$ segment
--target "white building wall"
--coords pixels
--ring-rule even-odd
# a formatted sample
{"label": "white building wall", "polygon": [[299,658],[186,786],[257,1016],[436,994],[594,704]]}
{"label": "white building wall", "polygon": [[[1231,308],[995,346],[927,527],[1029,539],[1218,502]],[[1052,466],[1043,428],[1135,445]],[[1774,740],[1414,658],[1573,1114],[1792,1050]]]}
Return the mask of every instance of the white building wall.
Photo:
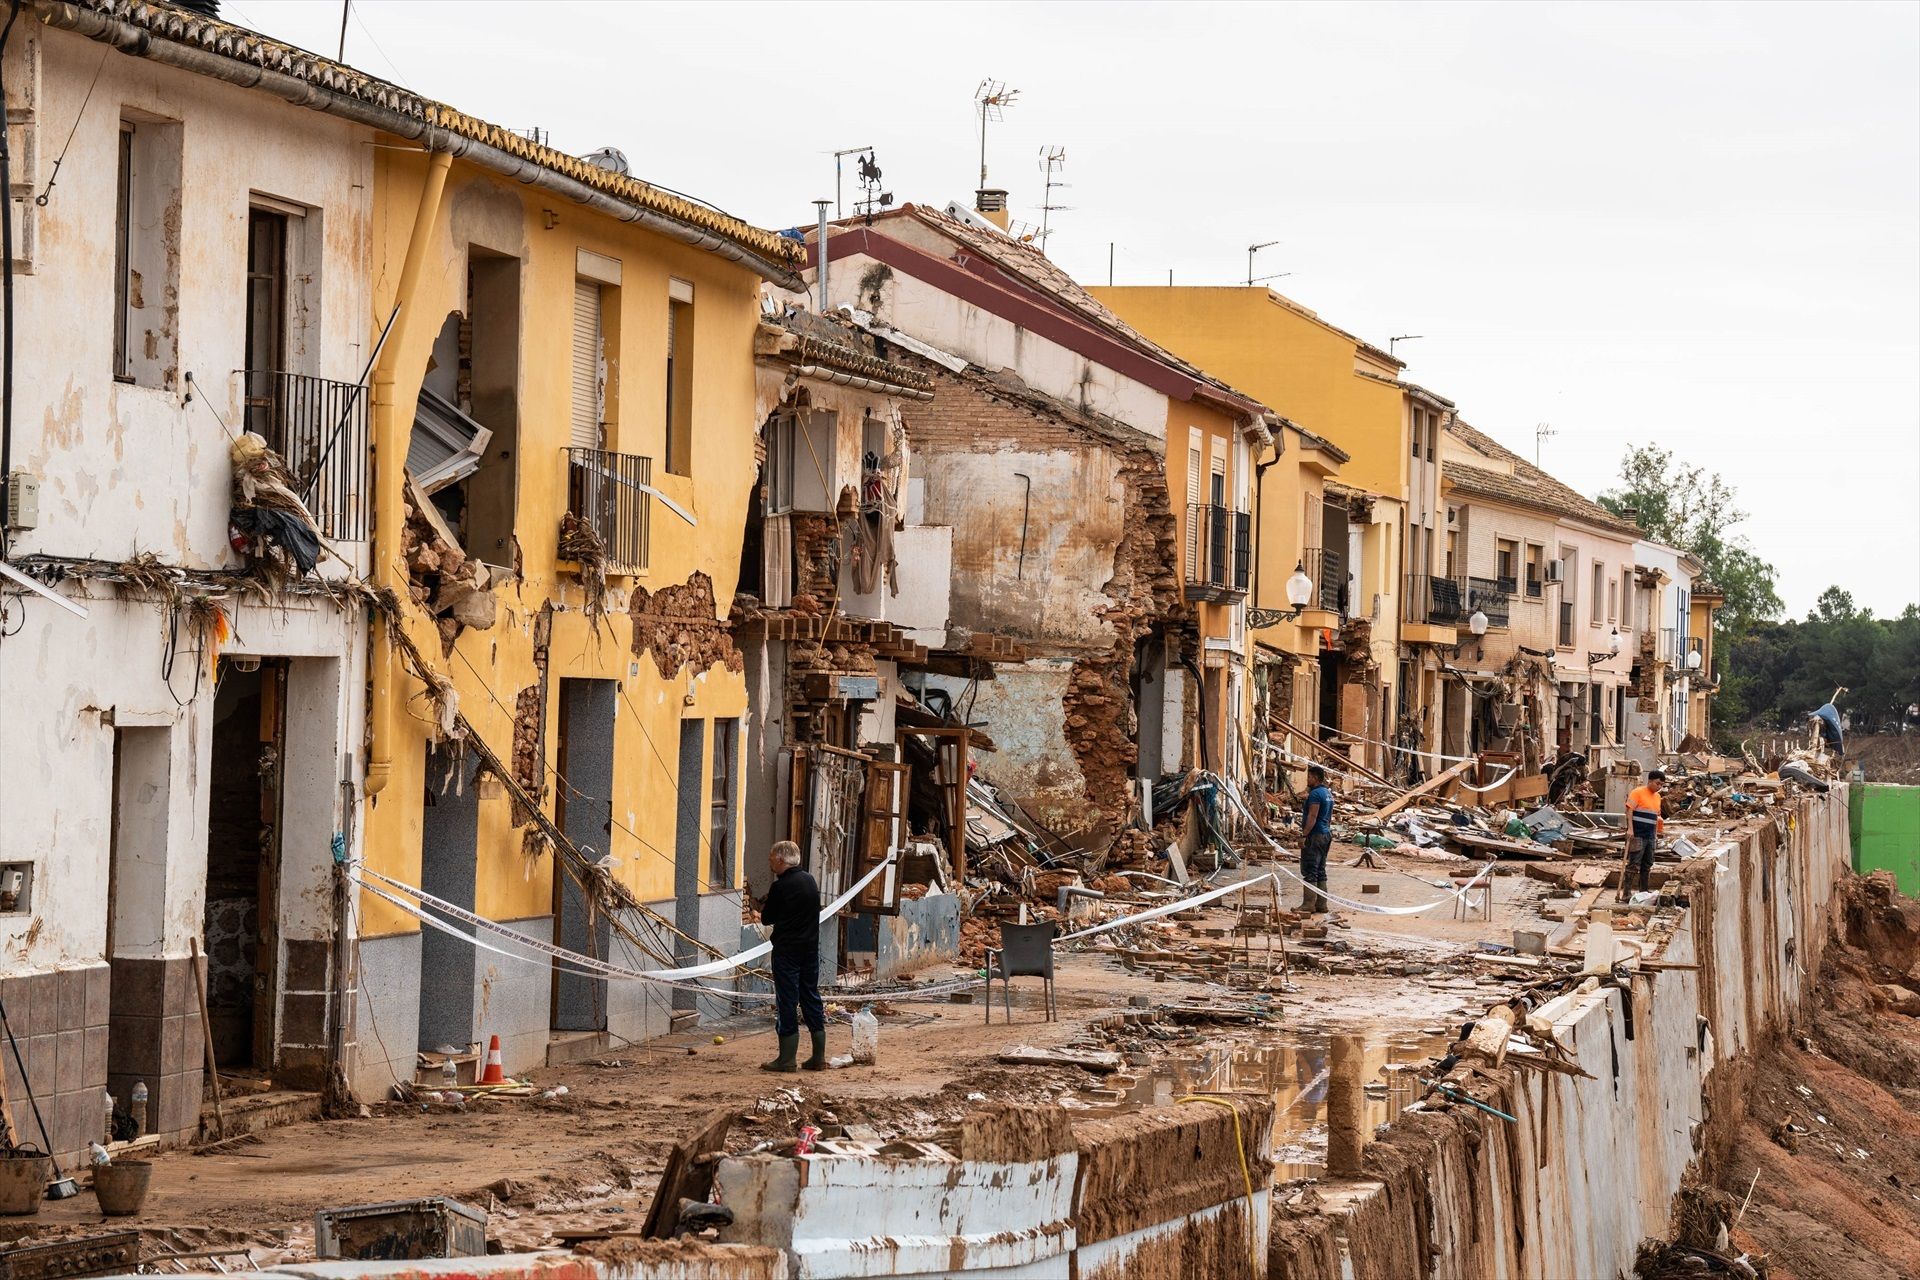
{"label": "white building wall", "polygon": [[[13,467],[39,480],[38,526],[9,536],[7,559],[32,567],[39,556],[118,564],[143,553],[188,572],[242,567],[228,540],[229,445],[242,420],[248,206],[262,196],[294,214],[306,233],[292,248],[287,365],[296,371],[356,382],[367,354],[371,319],[371,134],[267,96],[130,57],[79,36],[22,21],[6,54],[10,107],[32,98],[32,139],[16,149],[15,181],[45,191],[55,150],[75,130],[48,204],[32,211],[31,258],[16,273]],[[96,580],[56,588],[88,611],[83,620],[37,598],[9,593],[0,666],[0,792],[5,858],[35,864],[32,912],[0,917],[0,978],[105,964],[116,730],[136,728],[165,734],[164,794],[126,795],[129,815],[151,806],[141,849],[123,850],[123,873],[160,900],[119,905],[118,955],[181,965],[202,934],[213,708],[219,666],[197,632],[153,594]],[[352,849],[357,825],[341,784],[358,782],[365,670],[365,607],[303,592],[270,599],[236,589],[220,601],[232,628],[221,653],[290,657],[279,923],[284,934],[313,940],[330,930],[330,848],[337,832]],[[117,160],[123,118],[177,137],[178,205],[141,234],[176,264],[140,281],[142,331],[135,335],[151,386],[114,379]],[[364,543],[336,543],[324,575],[358,574],[367,563]],[[197,1118],[197,1078],[172,1121]],[[90,1052],[91,1124],[98,1126],[99,1079]],[[171,329],[147,346],[145,325]]]}

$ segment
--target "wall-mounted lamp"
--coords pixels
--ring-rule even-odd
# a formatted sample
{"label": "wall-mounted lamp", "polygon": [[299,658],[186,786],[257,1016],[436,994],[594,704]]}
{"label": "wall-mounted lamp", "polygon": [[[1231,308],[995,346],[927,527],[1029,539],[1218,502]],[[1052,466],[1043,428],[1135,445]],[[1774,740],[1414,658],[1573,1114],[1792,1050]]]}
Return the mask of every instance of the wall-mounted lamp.
{"label": "wall-mounted lamp", "polygon": [[[1489,618],[1482,609],[1476,608],[1468,620],[1468,628],[1473,639],[1477,642],[1485,636],[1490,624]],[[1475,650],[1475,661],[1484,660],[1484,647],[1476,643]],[[1454,648],[1454,655],[1458,657],[1467,645],[1464,640]]]}
{"label": "wall-mounted lamp", "polygon": [[1610,633],[1606,652],[1588,652],[1586,659],[1589,669],[1598,664],[1606,661],[1620,653],[1622,646],[1622,639],[1616,626]]}
{"label": "wall-mounted lamp", "polygon": [[1702,652],[1698,649],[1691,649],[1686,656],[1685,663],[1686,669],[1690,672],[1700,670],[1703,661]]}
{"label": "wall-mounted lamp", "polygon": [[1261,609],[1249,609],[1247,616],[1247,624],[1250,628],[1259,629],[1274,625],[1279,622],[1296,620],[1313,598],[1314,584],[1305,572],[1303,559],[1296,564],[1296,568],[1284,583],[1284,592],[1291,608],[1287,610]]}

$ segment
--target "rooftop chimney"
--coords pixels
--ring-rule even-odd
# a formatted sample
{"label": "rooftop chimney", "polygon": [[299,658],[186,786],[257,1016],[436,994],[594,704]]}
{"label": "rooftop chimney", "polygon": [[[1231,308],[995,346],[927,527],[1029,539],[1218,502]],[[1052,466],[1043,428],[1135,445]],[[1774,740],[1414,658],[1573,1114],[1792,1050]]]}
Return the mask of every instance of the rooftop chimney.
{"label": "rooftop chimney", "polygon": [[976,211],[1003,230],[1008,229],[1007,190],[995,188],[981,188],[976,191]]}

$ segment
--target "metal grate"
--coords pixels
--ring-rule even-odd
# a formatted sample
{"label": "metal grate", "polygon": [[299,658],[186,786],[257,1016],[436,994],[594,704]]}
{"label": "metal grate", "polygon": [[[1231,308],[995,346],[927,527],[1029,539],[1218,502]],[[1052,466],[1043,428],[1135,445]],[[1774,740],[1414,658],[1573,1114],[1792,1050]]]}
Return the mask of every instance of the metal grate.
{"label": "metal grate", "polygon": [[1251,564],[1251,515],[1217,503],[1189,502],[1187,506],[1188,598],[1223,599],[1248,590]]}
{"label": "metal grate", "polygon": [[364,385],[278,371],[250,370],[244,372],[246,421],[284,459],[323,536],[339,541],[365,541],[369,530],[368,461],[368,395]]}
{"label": "metal grate", "polygon": [[1475,611],[1485,612],[1490,627],[1508,627],[1511,596],[1511,588],[1501,584],[1507,580],[1470,577],[1467,581],[1467,605],[1466,612],[1469,619]]}
{"label": "metal grate", "polygon": [[652,460],[648,457],[571,446],[568,450],[568,510],[589,525],[604,545],[609,572],[643,572],[649,564],[651,496],[643,486],[650,486]]}
{"label": "metal grate", "polygon": [[1466,588],[1464,579],[1427,575],[1411,575],[1408,580],[1409,618],[1437,625],[1452,625],[1464,623],[1472,611],[1464,607]]}

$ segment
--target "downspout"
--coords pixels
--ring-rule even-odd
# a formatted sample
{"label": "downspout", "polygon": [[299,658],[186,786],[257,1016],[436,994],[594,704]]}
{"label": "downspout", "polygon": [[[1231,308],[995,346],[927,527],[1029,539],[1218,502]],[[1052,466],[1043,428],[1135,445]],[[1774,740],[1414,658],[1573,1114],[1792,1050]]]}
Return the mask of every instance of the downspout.
{"label": "downspout", "polygon": [[[402,601],[407,598],[400,568],[405,446],[395,393],[397,364],[405,347],[413,298],[437,223],[452,157],[449,151],[432,152],[395,298],[396,322],[373,374],[372,424],[375,490],[372,565],[374,583]],[[370,737],[365,790],[370,797],[380,793],[391,779],[397,694],[389,628],[395,624],[384,611],[375,611],[371,644]]]}

